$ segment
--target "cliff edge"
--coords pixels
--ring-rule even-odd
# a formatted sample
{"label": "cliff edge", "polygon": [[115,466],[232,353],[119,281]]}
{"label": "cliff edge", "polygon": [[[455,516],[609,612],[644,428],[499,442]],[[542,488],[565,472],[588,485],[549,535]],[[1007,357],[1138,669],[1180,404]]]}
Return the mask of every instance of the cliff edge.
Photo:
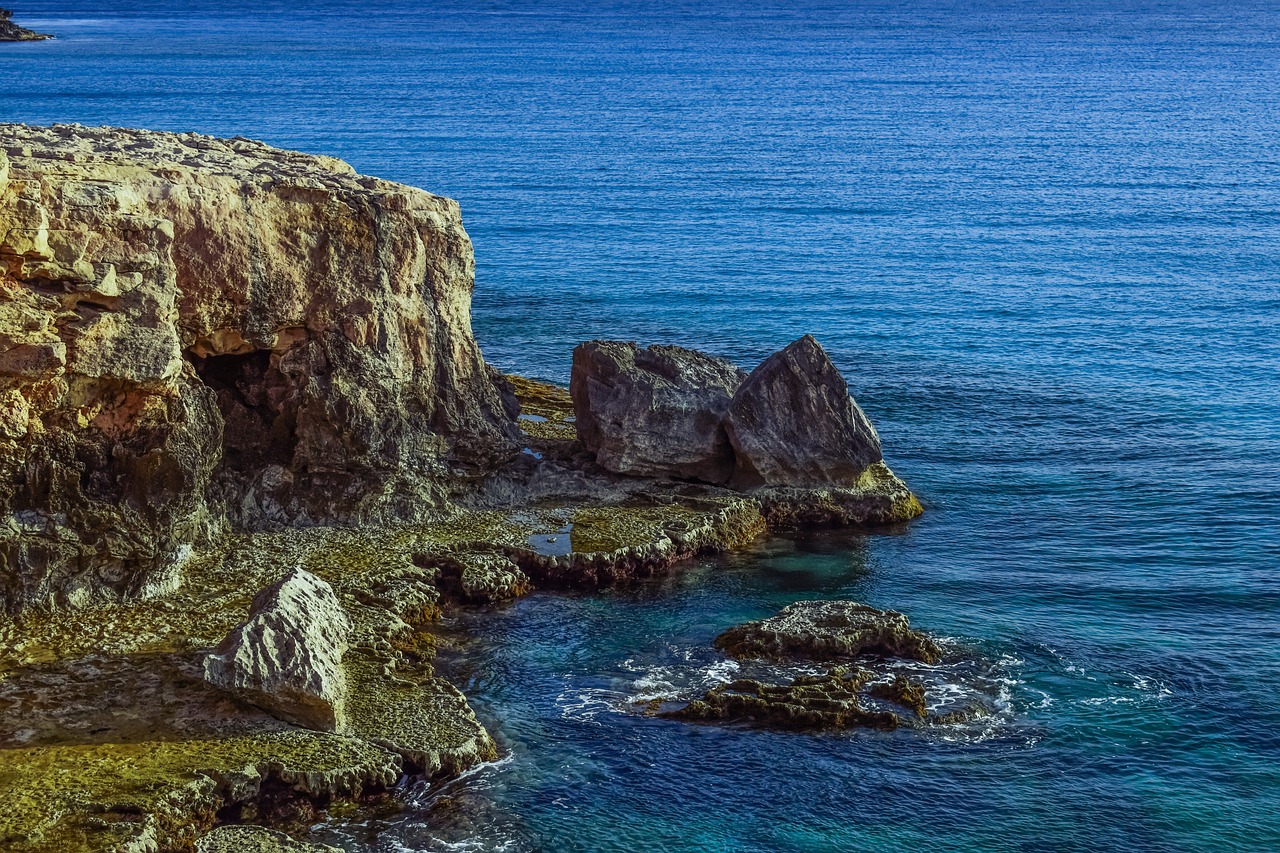
{"label": "cliff edge", "polygon": [[518,449],[518,435],[470,331],[473,255],[456,202],[411,187],[360,175],[341,160],[276,149],[252,140],[69,125],[46,128],[0,124],[0,609],[14,612],[171,590],[191,549],[209,543],[227,526],[244,529],[411,520],[440,505],[458,479],[493,469]]}

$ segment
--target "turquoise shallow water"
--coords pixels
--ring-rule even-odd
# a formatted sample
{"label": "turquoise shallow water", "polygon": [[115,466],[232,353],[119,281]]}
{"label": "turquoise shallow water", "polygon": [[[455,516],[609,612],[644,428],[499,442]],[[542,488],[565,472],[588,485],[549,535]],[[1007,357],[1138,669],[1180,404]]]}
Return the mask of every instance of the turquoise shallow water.
{"label": "turquoise shallow water", "polygon": [[[475,636],[454,664],[509,756],[389,823],[330,831],[352,850],[1106,850],[1280,850],[1280,710],[1280,121],[1280,9],[1269,3],[731,3],[378,3],[231,3],[22,3],[18,20],[63,36],[52,43],[0,47],[0,121],[108,123],[240,135],[347,158],[360,169],[459,198],[477,252],[476,330],[491,361],[550,380],[566,380],[570,346],[593,335],[693,344],[750,364],[807,330],[826,344],[883,435],[890,464],[919,492],[929,512],[896,536],[817,535],[690,567],[668,581],[594,597],[537,596],[465,621]],[[844,596],[898,609],[987,662],[976,674],[998,711],[989,724],[925,736],[910,732],[812,738],[690,727],[637,716],[627,701],[665,683],[683,688],[724,671],[706,646],[720,628],[813,596]]]}

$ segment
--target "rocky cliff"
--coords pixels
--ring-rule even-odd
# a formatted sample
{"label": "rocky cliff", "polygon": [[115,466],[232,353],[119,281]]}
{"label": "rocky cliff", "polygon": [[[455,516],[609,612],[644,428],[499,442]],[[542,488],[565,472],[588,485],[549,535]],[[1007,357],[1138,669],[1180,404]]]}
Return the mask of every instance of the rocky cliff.
{"label": "rocky cliff", "polygon": [[12,21],[12,11],[0,7],[0,42],[31,41],[39,41],[49,39],[52,35],[36,32],[20,26]]}
{"label": "rocky cliff", "polygon": [[473,255],[455,201],[357,173],[343,161],[271,148],[255,141],[104,128],[0,126],[0,609],[12,611],[152,593],[173,587],[185,557],[228,525],[245,529],[411,519],[438,505],[458,478],[490,469],[518,448],[515,431],[470,331]]}

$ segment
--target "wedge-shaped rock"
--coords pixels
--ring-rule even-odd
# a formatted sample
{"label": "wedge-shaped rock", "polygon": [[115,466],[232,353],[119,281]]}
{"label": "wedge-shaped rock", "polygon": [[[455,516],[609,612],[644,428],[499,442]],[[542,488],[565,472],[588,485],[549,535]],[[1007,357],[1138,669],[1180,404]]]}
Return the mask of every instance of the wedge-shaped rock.
{"label": "wedge-shaped rock", "polygon": [[802,601],[786,607],[777,616],[729,628],[715,639],[715,646],[733,657],[823,661],[850,660],[866,656],[903,658],[935,664],[941,657],[941,650],[930,638],[912,629],[906,616],[894,611],[879,610],[862,603],[846,601]]}
{"label": "wedge-shaped rock", "polygon": [[677,346],[653,346],[643,350],[631,342],[590,341],[574,349],[571,389],[579,438],[603,468],[620,474],[697,480],[721,484],[727,482],[733,470],[733,456],[723,422],[733,396],[746,374],[728,361]]}
{"label": "wedge-shaped rock", "polygon": [[339,732],[345,728],[346,677],[341,662],[348,646],[352,625],[329,584],[299,567],[280,581],[261,591],[252,602],[248,619],[230,632],[216,650],[204,659],[205,679],[218,686],[234,691],[281,719],[314,729]]}
{"label": "wedge-shaped rock", "polygon": [[732,484],[736,487],[853,485],[869,466],[882,459],[879,437],[868,419],[851,396],[846,382],[817,341],[808,334],[763,361],[738,388],[724,424],[737,461]]}

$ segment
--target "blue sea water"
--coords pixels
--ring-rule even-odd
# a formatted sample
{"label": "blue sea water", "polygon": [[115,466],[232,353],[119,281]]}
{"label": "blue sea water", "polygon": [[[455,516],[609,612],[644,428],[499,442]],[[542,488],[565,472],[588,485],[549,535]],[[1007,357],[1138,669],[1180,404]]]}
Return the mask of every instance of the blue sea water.
{"label": "blue sea water", "polygon": [[[894,535],[812,534],[689,566],[665,581],[593,596],[534,595],[502,610],[462,616],[453,670],[499,738],[507,757],[440,791],[413,790],[408,813],[319,831],[350,850],[745,851],[1280,851],[1280,69],[1280,7],[1273,2],[885,2],[457,2],[15,2],[20,23],[59,34],[54,42],[0,46],[0,121],[103,123],[245,136],[349,159],[358,169],[458,198],[478,257],[474,326],[489,359],[506,369],[564,382],[573,344],[598,336],[691,344],[751,365],[805,331],[825,344],[882,434],[889,462],[921,495],[927,514]],[[846,597],[895,608],[984,662],[976,678],[997,711],[983,723],[946,730],[808,737],[689,726],[637,714],[633,700],[726,673],[709,642],[724,627],[807,597]]]}

